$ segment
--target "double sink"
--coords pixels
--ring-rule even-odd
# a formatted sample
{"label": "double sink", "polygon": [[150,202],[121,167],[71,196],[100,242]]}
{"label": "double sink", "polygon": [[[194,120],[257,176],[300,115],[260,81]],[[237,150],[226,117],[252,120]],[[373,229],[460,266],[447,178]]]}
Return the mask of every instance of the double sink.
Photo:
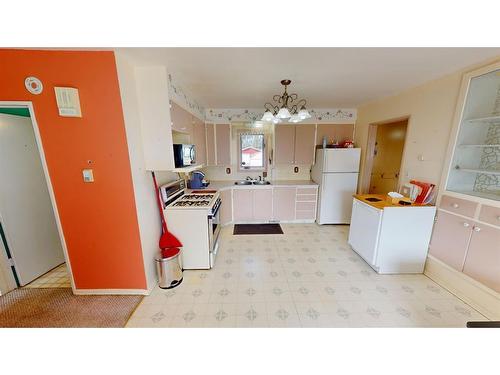
{"label": "double sink", "polygon": [[261,181],[257,180],[253,181],[247,180],[239,180],[241,181],[237,181],[233,184],[238,185],[269,185],[272,184],[268,181]]}

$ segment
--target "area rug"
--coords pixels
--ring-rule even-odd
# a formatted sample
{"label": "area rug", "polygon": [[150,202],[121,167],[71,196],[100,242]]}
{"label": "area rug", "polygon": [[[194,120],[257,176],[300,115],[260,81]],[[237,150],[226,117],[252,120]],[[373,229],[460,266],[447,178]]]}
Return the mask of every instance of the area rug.
{"label": "area rug", "polygon": [[236,224],[234,226],[233,235],[252,235],[273,234],[283,234],[282,227],[278,224]]}
{"label": "area rug", "polygon": [[68,288],[52,288],[24,289],[20,288],[12,291],[0,297],[0,327],[13,327],[39,328],[62,327],[124,327],[137,306],[144,296],[118,296],[114,295],[98,296],[81,296],[73,295],[72,290]]}

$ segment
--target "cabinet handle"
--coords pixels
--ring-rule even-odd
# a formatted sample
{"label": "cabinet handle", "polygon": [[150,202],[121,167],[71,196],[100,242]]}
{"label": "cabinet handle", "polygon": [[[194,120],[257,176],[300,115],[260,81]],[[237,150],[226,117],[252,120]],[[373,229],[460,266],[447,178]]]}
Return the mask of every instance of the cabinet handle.
{"label": "cabinet handle", "polygon": [[456,209],[457,208],[459,208],[459,205],[457,203],[453,203],[451,206]]}
{"label": "cabinet handle", "polygon": [[476,232],[480,232],[481,230],[481,228],[476,226],[472,229]]}
{"label": "cabinet handle", "polygon": [[468,226],[469,228],[470,224],[466,222],[463,222],[463,227],[467,228]]}

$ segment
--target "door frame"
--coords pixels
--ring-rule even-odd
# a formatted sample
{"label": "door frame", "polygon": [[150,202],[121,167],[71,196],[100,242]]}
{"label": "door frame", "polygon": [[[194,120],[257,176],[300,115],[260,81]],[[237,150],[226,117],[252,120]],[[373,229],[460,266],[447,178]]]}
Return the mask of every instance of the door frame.
{"label": "door frame", "polygon": [[[67,247],[58,210],[55,196],[45,156],[42,139],[40,134],[39,127],[37,122],[32,101],[4,101],[0,100],[0,108],[27,108],[30,114],[30,117],[34,132],[35,138],[41,161],[42,167],[47,185],[50,199],[52,206],[61,243],[63,251],[64,259],[65,259],[73,293],[76,291],[69,255],[68,254]],[[5,262],[6,256],[0,256],[0,262]]]}
{"label": "door frame", "polygon": [[367,194],[369,191],[371,179],[371,175],[373,167],[374,153],[377,131],[379,125],[383,125],[400,122],[405,120],[407,121],[405,137],[403,149],[401,158],[400,171],[398,178],[398,188],[401,184],[403,171],[405,166],[405,155],[407,148],[407,142],[410,125],[411,117],[410,115],[406,115],[386,120],[370,123],[369,122],[365,158],[363,165],[364,165],[364,174],[360,189],[362,193]]}

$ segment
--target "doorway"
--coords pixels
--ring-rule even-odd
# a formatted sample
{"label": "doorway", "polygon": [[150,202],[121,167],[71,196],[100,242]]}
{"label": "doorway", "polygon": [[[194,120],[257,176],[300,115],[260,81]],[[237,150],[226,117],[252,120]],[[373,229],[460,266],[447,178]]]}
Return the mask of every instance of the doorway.
{"label": "doorway", "polygon": [[1,229],[0,250],[0,293],[3,294],[15,288],[25,286],[56,269],[66,262],[65,248],[56,207],[36,122],[31,104],[18,105],[14,104],[10,105],[3,102],[0,105],[0,174],[2,178],[0,185],[0,225]]}
{"label": "doorway", "polygon": [[367,149],[367,174],[370,178],[367,191],[371,194],[386,194],[392,191],[398,191],[400,179],[400,174],[408,123],[408,118],[404,118],[382,123],[374,124],[370,124]]}

